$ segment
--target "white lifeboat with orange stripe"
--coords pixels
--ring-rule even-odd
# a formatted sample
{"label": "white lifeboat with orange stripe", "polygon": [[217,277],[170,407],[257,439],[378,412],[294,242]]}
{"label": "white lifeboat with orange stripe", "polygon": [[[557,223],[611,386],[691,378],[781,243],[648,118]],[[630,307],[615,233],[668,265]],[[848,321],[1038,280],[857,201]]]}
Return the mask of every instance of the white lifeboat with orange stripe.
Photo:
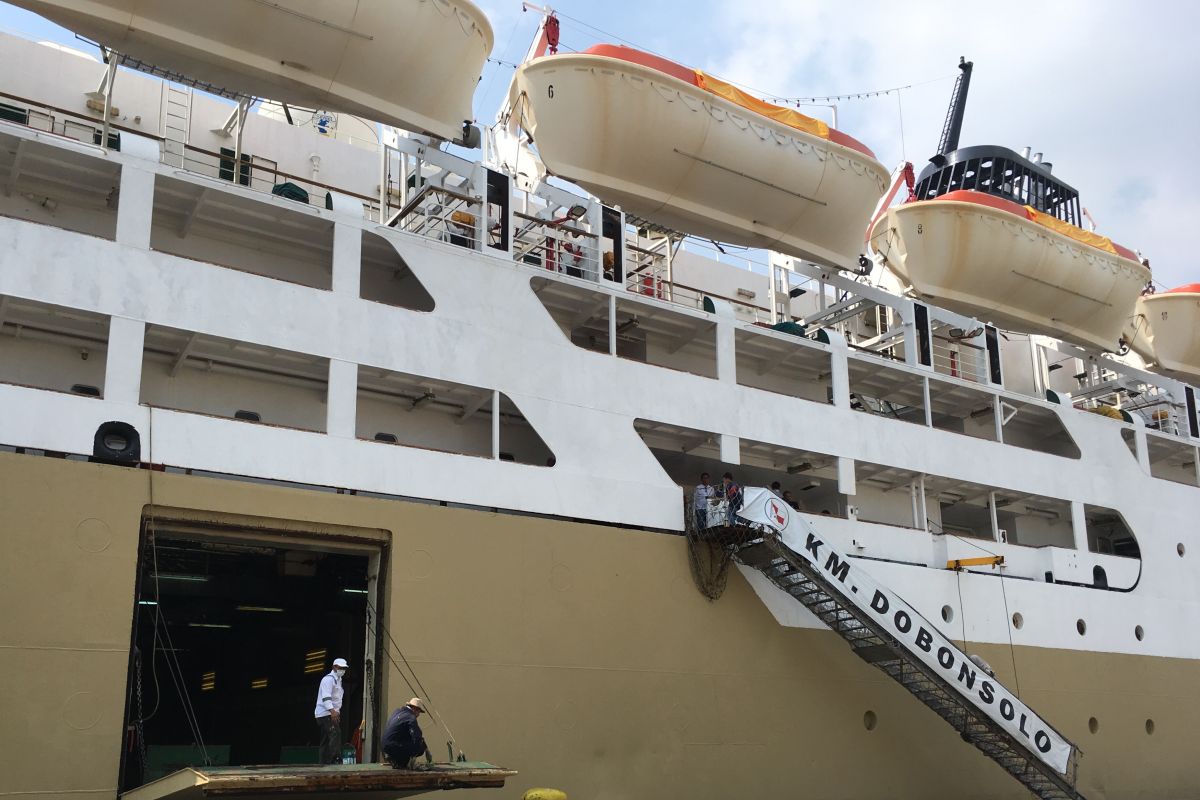
{"label": "white lifeboat with orange stripe", "polygon": [[472,119],[472,97],[493,42],[493,31],[483,12],[469,0],[404,0],[396,2],[349,2],[345,0],[203,0],[12,0],[19,5],[129,57],[233,93],[263,97],[310,108],[342,112],[452,140],[462,136],[464,120]]}
{"label": "white lifeboat with orange stripe", "polygon": [[541,159],[551,172],[574,182],[628,213],[682,232],[745,246],[768,248],[831,265],[851,266],[862,251],[862,228],[887,184],[887,172],[865,145],[815,119],[753,98],[727,83],[659,57],[622,46],[598,45],[583,52],[545,56],[528,61],[518,69],[509,100],[523,127],[532,134]]}
{"label": "white lifeboat with orange stripe", "polygon": [[1143,295],[1137,299],[1136,312],[1126,332],[1125,340],[1150,366],[1158,371],[1192,382],[1200,381],[1200,283],[1194,283],[1159,293]]}
{"label": "white lifeboat with orange stripe", "polygon": [[1047,335],[1101,350],[1115,350],[1151,273],[1132,251],[1077,225],[1080,211],[1077,193],[1040,166],[1003,147],[968,147],[940,156],[923,172],[909,201],[882,212],[869,230],[870,244],[878,259],[911,287],[911,293],[936,305],[993,323],[1003,329]]}

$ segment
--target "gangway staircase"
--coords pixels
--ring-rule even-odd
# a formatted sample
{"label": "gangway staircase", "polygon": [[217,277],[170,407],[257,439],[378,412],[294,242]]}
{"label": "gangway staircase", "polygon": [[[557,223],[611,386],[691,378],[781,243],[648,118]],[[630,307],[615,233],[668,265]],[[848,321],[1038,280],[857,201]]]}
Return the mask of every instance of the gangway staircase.
{"label": "gangway staircase", "polygon": [[823,541],[817,532],[768,489],[746,488],[736,530],[734,559],[766,576],[773,584],[797,600],[848,643],[856,655],[884,672],[951,725],[963,738],[1001,766],[1036,796],[1045,800],[1084,800],[1075,787],[1080,751],[940,633],[912,607]]}

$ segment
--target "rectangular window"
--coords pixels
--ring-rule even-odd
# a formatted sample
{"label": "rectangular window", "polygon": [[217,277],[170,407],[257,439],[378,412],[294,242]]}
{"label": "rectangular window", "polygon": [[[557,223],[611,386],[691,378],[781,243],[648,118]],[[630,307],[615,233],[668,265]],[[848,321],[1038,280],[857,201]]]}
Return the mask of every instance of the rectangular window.
{"label": "rectangular window", "polygon": [[4,103],[0,103],[0,120],[15,122],[21,124],[28,124],[29,115],[26,109]]}
{"label": "rectangular window", "polygon": [[[234,150],[222,147],[220,151],[221,157],[219,168],[219,176],[221,180],[234,181]],[[242,186],[250,186],[251,162],[253,155],[242,153],[238,182]]]}

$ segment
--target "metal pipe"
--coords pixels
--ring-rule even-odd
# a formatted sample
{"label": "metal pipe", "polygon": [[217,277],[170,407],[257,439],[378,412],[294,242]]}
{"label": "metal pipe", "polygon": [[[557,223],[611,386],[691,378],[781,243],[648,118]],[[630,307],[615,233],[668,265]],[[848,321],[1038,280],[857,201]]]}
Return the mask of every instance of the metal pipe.
{"label": "metal pipe", "polygon": [[107,150],[109,141],[111,108],[113,87],[115,82],[115,77],[118,57],[115,51],[108,50],[108,63],[106,75],[106,85],[104,93],[103,120],[101,140],[100,144],[103,149]]}

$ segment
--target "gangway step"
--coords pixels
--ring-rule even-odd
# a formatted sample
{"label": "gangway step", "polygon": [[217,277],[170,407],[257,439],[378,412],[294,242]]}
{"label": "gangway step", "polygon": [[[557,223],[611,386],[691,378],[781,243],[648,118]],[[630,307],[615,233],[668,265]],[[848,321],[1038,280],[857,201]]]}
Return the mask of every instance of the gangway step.
{"label": "gangway step", "polygon": [[1084,800],[1075,787],[1079,750],[994,678],[975,667],[968,657],[909,605],[820,538],[808,523],[789,510],[782,500],[766,489],[746,488],[739,516],[749,524],[739,528],[734,554],[737,561],[760,572],[843,638],[858,657],[880,669],[954,728],[962,738],[998,764],[1036,796],[1045,800]]}

